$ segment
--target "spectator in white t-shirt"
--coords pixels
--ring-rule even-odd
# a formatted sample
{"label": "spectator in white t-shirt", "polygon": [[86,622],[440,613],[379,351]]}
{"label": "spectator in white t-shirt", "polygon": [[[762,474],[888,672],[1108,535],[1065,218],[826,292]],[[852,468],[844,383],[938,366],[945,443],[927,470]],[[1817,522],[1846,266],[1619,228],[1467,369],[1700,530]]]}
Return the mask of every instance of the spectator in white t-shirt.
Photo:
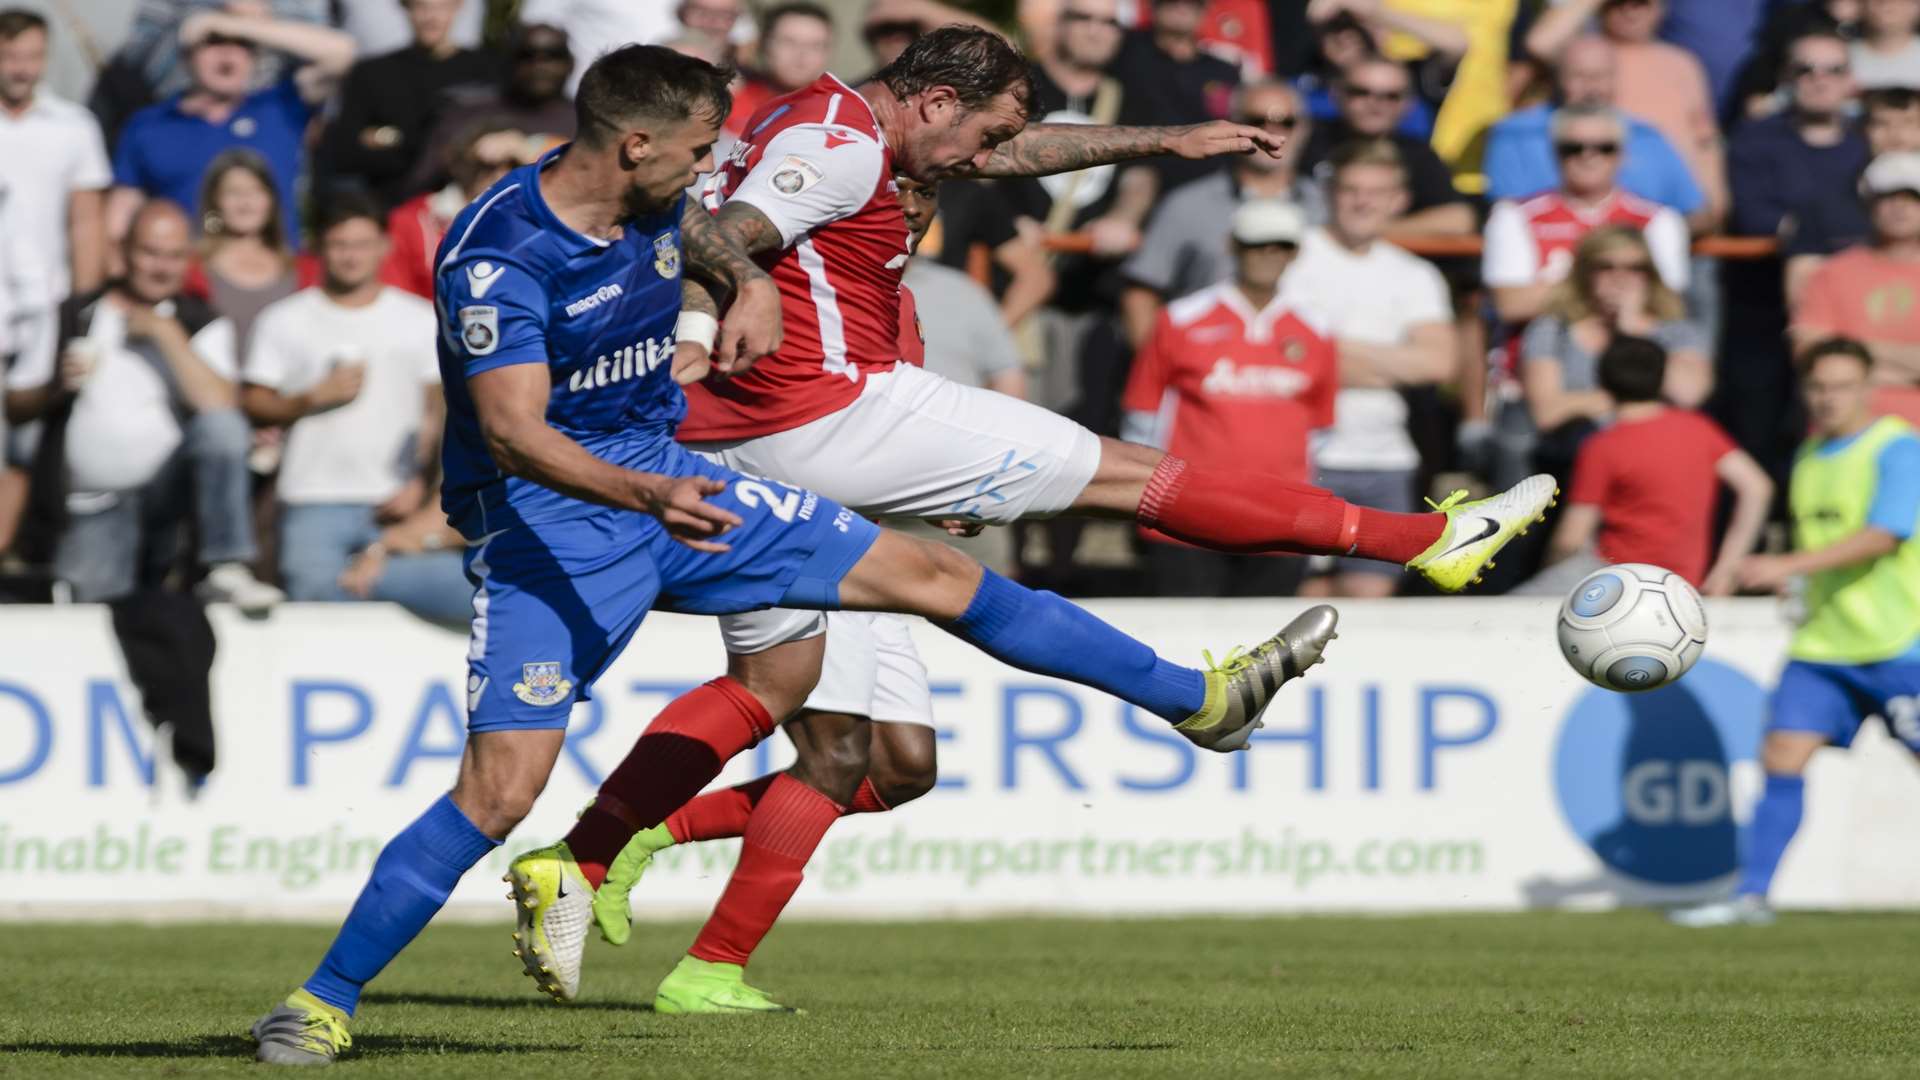
{"label": "spectator in white t-shirt", "polygon": [[[98,289],[105,271],[104,199],[113,179],[102,132],[90,111],[53,94],[42,85],[47,66],[48,28],[43,16],[17,7],[0,11],[0,234],[5,246],[5,304],[10,310],[9,324],[0,335],[7,353],[35,354],[21,365],[26,372],[45,372],[54,344],[54,312],[71,292]],[[29,426],[8,440],[6,471],[0,478],[0,551],[9,546],[25,503],[28,467],[38,440],[38,426]]]}
{"label": "spectator in white t-shirt", "polygon": [[246,564],[257,556],[249,509],[248,425],[236,407],[235,335],[232,323],[181,291],[191,251],[191,230],[180,207],[155,199],[137,210],[125,241],[126,275],[99,293],[69,299],[60,317],[67,338],[56,370],[49,357],[36,389],[8,391],[8,412],[56,421],[65,487],[65,521],[55,548],[54,572],[78,601],[114,601],[161,582],[174,566],[180,531],[192,509],[202,563],[210,567],[199,591],[208,599],[231,601],[249,613],[262,614],[282,598],[279,590],[256,581]]}
{"label": "spectator in white t-shirt", "polygon": [[[388,246],[382,215],[372,202],[343,196],[324,211],[317,234],[323,282],[268,306],[257,321],[245,369],[244,408],[261,425],[289,425],[276,490],[281,504],[280,571],[292,600],[345,601],[360,595],[400,603],[424,617],[453,621],[468,613],[471,594],[456,546],[449,550],[444,525],[425,513],[443,406],[435,349],[436,324],[432,303],[378,279]],[[356,556],[372,550],[380,561],[377,571],[341,581]]]}
{"label": "spectator in white t-shirt", "polygon": [[[1331,220],[1327,226],[1309,230],[1281,286],[1283,301],[1325,326],[1337,349],[1341,384],[1333,426],[1316,434],[1313,455],[1319,484],[1353,503],[1410,513],[1415,507],[1419,455],[1407,428],[1408,410],[1401,388],[1441,383],[1455,374],[1456,352],[1449,292],[1442,275],[1430,264],[1381,238],[1387,226],[1404,213],[1408,200],[1407,173],[1398,151],[1387,141],[1350,142],[1334,154],[1330,184]],[[1402,575],[1398,566],[1352,559],[1316,560],[1302,595],[1370,597],[1392,596]]]}
{"label": "spectator in white t-shirt", "polygon": [[1920,0],[1865,0],[1862,12],[1860,37],[1850,45],[1851,68],[1856,84],[1863,89],[1874,89],[1887,86],[1920,87]]}

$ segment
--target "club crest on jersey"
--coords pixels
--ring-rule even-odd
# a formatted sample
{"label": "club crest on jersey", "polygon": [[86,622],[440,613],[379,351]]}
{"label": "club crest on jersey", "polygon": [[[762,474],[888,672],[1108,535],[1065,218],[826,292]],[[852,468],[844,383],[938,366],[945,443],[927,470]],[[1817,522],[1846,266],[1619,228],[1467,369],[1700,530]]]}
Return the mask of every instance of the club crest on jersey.
{"label": "club crest on jersey", "polygon": [[677,276],[680,266],[680,252],[671,234],[664,234],[655,238],[653,242],[655,256],[654,267],[662,278],[671,278]]}
{"label": "club crest on jersey", "polygon": [[572,683],[563,677],[562,666],[559,662],[535,662],[523,664],[523,681],[514,684],[513,689],[515,696],[525,703],[536,706],[546,706],[560,703],[566,699],[572,688]]}
{"label": "club crest on jersey", "polygon": [[789,155],[781,161],[771,180],[771,185],[778,194],[790,197],[798,195],[819,182],[823,177],[821,170],[811,162],[797,156]]}
{"label": "club crest on jersey", "polygon": [[498,346],[498,309],[492,306],[470,306],[459,309],[458,314],[461,327],[461,339],[470,355],[483,356],[492,354]]}

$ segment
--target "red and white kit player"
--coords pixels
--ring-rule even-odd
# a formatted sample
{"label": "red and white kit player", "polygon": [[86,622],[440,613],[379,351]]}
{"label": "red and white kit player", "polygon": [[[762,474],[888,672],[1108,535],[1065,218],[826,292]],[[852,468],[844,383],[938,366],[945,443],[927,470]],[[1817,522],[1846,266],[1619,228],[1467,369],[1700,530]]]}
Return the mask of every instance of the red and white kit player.
{"label": "red and white kit player", "polygon": [[[680,439],[740,471],[821,491],[873,519],[909,517],[994,524],[1063,513],[1128,519],[1184,542],[1221,551],[1354,555],[1408,564],[1448,591],[1465,587],[1508,540],[1541,517],[1555,491],[1550,477],[1534,477],[1502,495],[1428,514],[1388,513],[1350,504],[1318,488],[1251,470],[1191,464],[1148,447],[1102,438],[1056,413],[991,391],[960,385],[899,361],[899,282],[908,257],[907,228],[892,187],[895,171],[929,183],[951,177],[1037,175],[1164,153],[1192,158],[1279,150],[1265,130],[1221,122],[1163,129],[1025,123],[1033,92],[1028,64],[1005,40],[989,32],[948,26],[924,36],[869,82],[853,88],[830,75],[761,107],[706,192],[718,228],[767,266],[782,296],[784,342],[747,372],[689,387],[689,411]],[[798,711],[931,724],[931,700],[924,670],[899,619],[778,610],[722,619],[731,680],[781,719]],[[760,788],[754,818],[779,818],[759,835],[749,826],[734,880],[688,960],[706,986],[732,978],[800,881],[800,868],[833,820],[857,805],[865,777],[867,732],[833,732],[859,744],[810,755],[805,734],[800,767]],[[665,743],[643,741],[613,773],[566,840],[584,878],[597,890],[628,838],[659,823],[632,814]],[[680,697],[654,723],[682,730],[737,709],[737,698],[709,686]],[[583,926],[552,943],[576,972]],[[1245,730],[1201,744],[1224,750],[1245,744]]]}

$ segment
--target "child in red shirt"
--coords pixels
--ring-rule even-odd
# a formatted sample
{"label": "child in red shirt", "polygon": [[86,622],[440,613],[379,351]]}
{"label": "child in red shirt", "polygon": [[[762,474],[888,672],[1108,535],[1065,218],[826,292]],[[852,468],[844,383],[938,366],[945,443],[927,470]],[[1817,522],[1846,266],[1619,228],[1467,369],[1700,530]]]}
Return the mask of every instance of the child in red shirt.
{"label": "child in red shirt", "polygon": [[[1732,594],[1738,561],[1754,549],[1775,487],[1763,469],[1713,422],[1697,412],[1669,407],[1660,400],[1666,362],[1665,349],[1650,340],[1625,336],[1616,338],[1599,360],[1599,382],[1615,403],[1612,425],[1584,442],[1575,461],[1568,502],[1550,542],[1548,557],[1555,580],[1608,563],[1635,562],[1666,567],[1710,595]],[[1719,484],[1732,488],[1736,500],[1729,527],[1708,569]]]}

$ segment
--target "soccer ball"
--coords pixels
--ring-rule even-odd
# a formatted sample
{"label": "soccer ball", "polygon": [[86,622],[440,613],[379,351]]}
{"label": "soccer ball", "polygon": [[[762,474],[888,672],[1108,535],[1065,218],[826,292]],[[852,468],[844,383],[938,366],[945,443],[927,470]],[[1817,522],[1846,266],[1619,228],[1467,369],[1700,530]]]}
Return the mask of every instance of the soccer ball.
{"label": "soccer ball", "polygon": [[1563,656],[1578,674],[1599,687],[1624,693],[1656,689],[1677,680],[1693,666],[1705,648],[1707,625],[1703,604],[1696,590],[1681,576],[1658,566],[1631,563],[1606,566],[1583,579],[1564,601],[1559,612],[1558,639]]}

